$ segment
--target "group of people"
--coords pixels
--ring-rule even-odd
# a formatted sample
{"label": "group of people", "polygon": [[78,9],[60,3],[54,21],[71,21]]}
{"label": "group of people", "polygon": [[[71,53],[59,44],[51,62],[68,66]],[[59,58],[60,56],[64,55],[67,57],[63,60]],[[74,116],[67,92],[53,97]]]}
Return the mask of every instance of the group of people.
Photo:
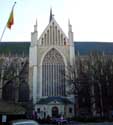
{"label": "group of people", "polygon": [[[33,119],[39,122],[49,123],[52,122],[52,116],[51,118],[48,114],[47,116],[43,114],[43,117],[39,116],[37,112],[35,111],[33,111],[32,114],[32,119]],[[61,121],[64,119],[63,115],[60,115],[59,117]]]}

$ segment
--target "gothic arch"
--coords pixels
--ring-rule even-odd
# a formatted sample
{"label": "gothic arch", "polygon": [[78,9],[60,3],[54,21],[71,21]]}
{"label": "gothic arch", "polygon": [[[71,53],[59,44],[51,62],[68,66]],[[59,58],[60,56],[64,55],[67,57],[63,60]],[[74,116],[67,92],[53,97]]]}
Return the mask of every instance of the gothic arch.
{"label": "gothic arch", "polygon": [[65,66],[67,66],[67,62],[65,57],[63,53],[58,49],[55,47],[51,47],[46,51],[45,52],[42,56],[40,63],[41,66],[43,61],[43,60],[46,55],[50,50],[54,49],[59,52],[62,57],[65,64]]}
{"label": "gothic arch", "polygon": [[62,56],[61,55],[56,49],[52,48],[49,52],[48,51],[43,59],[42,64],[42,96],[64,96],[65,94],[65,79],[63,74],[62,76],[62,71],[65,75],[65,64]]}

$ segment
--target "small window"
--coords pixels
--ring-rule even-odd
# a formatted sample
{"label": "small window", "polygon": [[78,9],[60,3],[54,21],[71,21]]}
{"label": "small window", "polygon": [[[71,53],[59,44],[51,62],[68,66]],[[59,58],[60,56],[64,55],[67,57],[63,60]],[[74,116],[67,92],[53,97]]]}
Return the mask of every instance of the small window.
{"label": "small window", "polygon": [[37,108],[37,112],[40,113],[40,108]]}
{"label": "small window", "polygon": [[69,113],[72,113],[72,108],[70,106],[69,111]]}
{"label": "small window", "polygon": [[42,46],[43,44],[43,37],[42,39]]}
{"label": "small window", "polygon": [[66,44],[66,39],[64,37],[64,47]]}

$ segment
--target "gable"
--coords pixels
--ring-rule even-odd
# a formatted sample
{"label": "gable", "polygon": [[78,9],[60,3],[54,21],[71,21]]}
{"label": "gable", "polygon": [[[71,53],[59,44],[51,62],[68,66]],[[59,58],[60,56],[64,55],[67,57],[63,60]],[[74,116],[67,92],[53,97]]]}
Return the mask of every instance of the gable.
{"label": "gable", "polygon": [[65,45],[68,41],[68,39],[64,32],[63,31],[58,24],[54,18],[53,17],[51,21],[45,29],[43,33],[41,35],[38,42],[39,42],[39,45],[43,46],[47,46],[54,45],[61,46]]}

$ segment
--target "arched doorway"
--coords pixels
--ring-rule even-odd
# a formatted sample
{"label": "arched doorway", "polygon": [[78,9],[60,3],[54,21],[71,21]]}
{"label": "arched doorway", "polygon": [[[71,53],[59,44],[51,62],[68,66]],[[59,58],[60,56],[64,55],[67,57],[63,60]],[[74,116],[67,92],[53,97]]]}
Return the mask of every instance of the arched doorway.
{"label": "arched doorway", "polygon": [[52,117],[58,117],[59,111],[58,112],[58,107],[54,106],[56,107],[52,107]]}

